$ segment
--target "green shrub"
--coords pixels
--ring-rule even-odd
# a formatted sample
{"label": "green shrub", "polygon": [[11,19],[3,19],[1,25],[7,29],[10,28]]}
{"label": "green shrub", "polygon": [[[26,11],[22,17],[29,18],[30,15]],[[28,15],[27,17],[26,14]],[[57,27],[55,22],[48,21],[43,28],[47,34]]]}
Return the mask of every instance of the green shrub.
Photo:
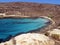
{"label": "green shrub", "polygon": [[53,18],[55,16],[51,15],[48,15],[48,17]]}

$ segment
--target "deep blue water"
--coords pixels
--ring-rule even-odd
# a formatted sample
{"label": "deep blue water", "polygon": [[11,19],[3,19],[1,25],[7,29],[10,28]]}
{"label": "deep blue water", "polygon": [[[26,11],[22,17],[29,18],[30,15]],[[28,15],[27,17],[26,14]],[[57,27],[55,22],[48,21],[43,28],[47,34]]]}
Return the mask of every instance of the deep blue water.
{"label": "deep blue water", "polygon": [[38,28],[42,28],[42,27],[47,25],[47,22],[50,22],[46,19],[40,18],[33,19],[29,18],[23,18],[15,19],[7,18],[9,19],[5,18],[7,19],[0,19],[0,39],[5,39],[10,35],[14,36],[19,33],[23,32],[27,32],[38,29]]}

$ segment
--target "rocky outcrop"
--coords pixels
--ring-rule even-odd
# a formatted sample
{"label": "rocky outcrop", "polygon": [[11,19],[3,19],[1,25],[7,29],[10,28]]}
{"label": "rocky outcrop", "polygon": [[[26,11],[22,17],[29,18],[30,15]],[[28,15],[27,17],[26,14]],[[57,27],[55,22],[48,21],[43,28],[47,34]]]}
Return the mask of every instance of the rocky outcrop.
{"label": "rocky outcrop", "polygon": [[60,41],[60,29],[53,29],[51,30],[46,32],[45,35],[49,36],[55,39]]}
{"label": "rocky outcrop", "polygon": [[17,36],[9,41],[2,43],[0,45],[55,45],[55,42],[53,40],[46,36],[42,34],[34,33],[29,33],[25,34],[22,34]]}

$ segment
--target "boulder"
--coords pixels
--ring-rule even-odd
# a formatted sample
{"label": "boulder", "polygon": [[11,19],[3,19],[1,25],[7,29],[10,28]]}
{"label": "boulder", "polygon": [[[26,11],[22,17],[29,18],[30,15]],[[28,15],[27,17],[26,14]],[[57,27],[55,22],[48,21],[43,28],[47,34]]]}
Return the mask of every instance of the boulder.
{"label": "boulder", "polygon": [[54,29],[50,31],[48,31],[44,34],[48,36],[49,36],[55,39],[60,41],[60,29]]}
{"label": "boulder", "polygon": [[28,33],[26,34],[22,34],[18,36],[15,37],[16,43],[16,45],[54,45],[55,44],[53,40],[46,36],[42,34],[32,33]]}

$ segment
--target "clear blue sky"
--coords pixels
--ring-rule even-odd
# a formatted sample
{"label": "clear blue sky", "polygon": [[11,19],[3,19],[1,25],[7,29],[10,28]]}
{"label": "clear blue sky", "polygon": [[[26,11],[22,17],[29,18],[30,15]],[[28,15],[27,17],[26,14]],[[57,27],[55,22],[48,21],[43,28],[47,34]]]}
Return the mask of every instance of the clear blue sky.
{"label": "clear blue sky", "polygon": [[60,0],[0,0],[0,2],[32,2],[43,3],[55,4],[60,4]]}

